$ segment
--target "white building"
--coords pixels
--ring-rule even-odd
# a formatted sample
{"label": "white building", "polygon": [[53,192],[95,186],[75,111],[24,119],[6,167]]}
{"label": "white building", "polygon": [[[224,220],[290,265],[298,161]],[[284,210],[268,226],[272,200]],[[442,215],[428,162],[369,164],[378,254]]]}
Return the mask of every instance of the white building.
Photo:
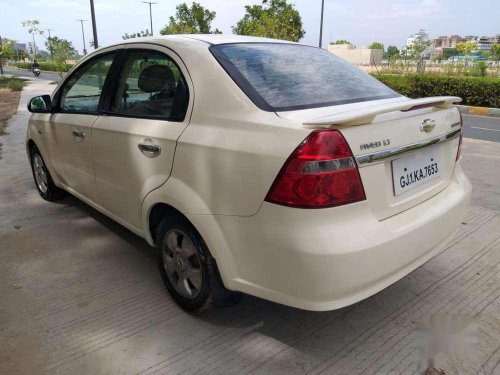
{"label": "white building", "polygon": [[416,45],[426,45],[426,47],[422,53],[422,57],[427,58],[430,56],[431,52],[431,45],[429,36],[424,29],[420,29],[417,33],[411,35],[407,38],[407,42],[405,47],[403,47],[403,52],[404,50],[411,51],[415,46]]}
{"label": "white building", "polygon": [[420,29],[417,33],[410,35],[407,39],[406,48],[411,48],[416,44],[420,42],[427,42],[431,39],[429,39],[429,35],[426,33],[424,29]]}
{"label": "white building", "polygon": [[32,43],[34,42],[28,42],[27,45],[27,53],[30,53],[28,54],[33,55],[33,49],[34,45],[36,49],[35,53],[38,54],[39,50],[39,49],[38,45]]}
{"label": "white building", "polygon": [[338,45],[334,44],[329,44],[328,50],[338,56],[345,59],[353,64],[360,65],[381,65],[383,56],[383,49],[356,48],[351,44],[342,44]]}

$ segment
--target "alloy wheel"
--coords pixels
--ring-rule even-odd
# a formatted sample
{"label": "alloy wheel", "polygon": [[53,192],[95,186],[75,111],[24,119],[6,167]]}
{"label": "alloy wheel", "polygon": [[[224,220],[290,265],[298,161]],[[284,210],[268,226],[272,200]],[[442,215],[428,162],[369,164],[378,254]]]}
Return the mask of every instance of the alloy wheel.
{"label": "alloy wheel", "polygon": [[162,251],[163,267],[172,286],[179,294],[185,298],[192,299],[196,298],[201,290],[203,278],[202,275],[202,268],[198,253],[191,239],[183,232],[177,229],[173,229],[166,233],[162,247]]}
{"label": "alloy wheel", "polygon": [[48,190],[48,178],[44,162],[40,155],[37,153],[35,153],[32,158],[33,167],[35,180],[38,187],[40,191],[44,194],[46,194]]}

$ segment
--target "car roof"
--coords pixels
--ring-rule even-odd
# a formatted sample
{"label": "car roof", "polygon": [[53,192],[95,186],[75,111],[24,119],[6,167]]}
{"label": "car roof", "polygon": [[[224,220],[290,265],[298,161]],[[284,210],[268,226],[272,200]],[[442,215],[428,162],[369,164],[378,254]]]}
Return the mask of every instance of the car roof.
{"label": "car roof", "polygon": [[113,45],[119,45],[133,43],[151,43],[164,44],[169,43],[182,42],[183,44],[191,42],[193,46],[198,45],[202,46],[207,44],[214,45],[232,43],[283,43],[296,44],[296,43],[288,41],[276,39],[228,34],[175,34],[177,35],[155,36],[128,39]]}
{"label": "car roof", "polygon": [[187,38],[196,40],[215,45],[219,44],[234,43],[252,42],[277,43],[293,43],[293,42],[275,39],[269,38],[258,37],[248,36],[229,34],[184,34],[182,35],[172,35],[171,37]]}

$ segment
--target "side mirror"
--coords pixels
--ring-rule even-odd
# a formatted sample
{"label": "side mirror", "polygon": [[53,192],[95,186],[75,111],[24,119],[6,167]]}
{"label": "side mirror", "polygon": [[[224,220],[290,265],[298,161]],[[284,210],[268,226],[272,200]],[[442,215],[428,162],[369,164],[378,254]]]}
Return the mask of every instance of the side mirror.
{"label": "side mirror", "polygon": [[28,106],[28,111],[34,113],[51,113],[52,111],[51,99],[49,95],[43,95],[41,96],[37,96],[32,98],[29,103]]}

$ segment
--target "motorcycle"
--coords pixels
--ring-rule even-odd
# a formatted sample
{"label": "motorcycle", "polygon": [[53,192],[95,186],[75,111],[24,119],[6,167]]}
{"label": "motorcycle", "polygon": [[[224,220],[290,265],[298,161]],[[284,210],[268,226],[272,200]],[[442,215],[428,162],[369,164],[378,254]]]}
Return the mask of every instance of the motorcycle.
{"label": "motorcycle", "polygon": [[34,68],[33,71],[33,73],[35,77],[39,77],[40,75],[40,69],[38,68]]}

